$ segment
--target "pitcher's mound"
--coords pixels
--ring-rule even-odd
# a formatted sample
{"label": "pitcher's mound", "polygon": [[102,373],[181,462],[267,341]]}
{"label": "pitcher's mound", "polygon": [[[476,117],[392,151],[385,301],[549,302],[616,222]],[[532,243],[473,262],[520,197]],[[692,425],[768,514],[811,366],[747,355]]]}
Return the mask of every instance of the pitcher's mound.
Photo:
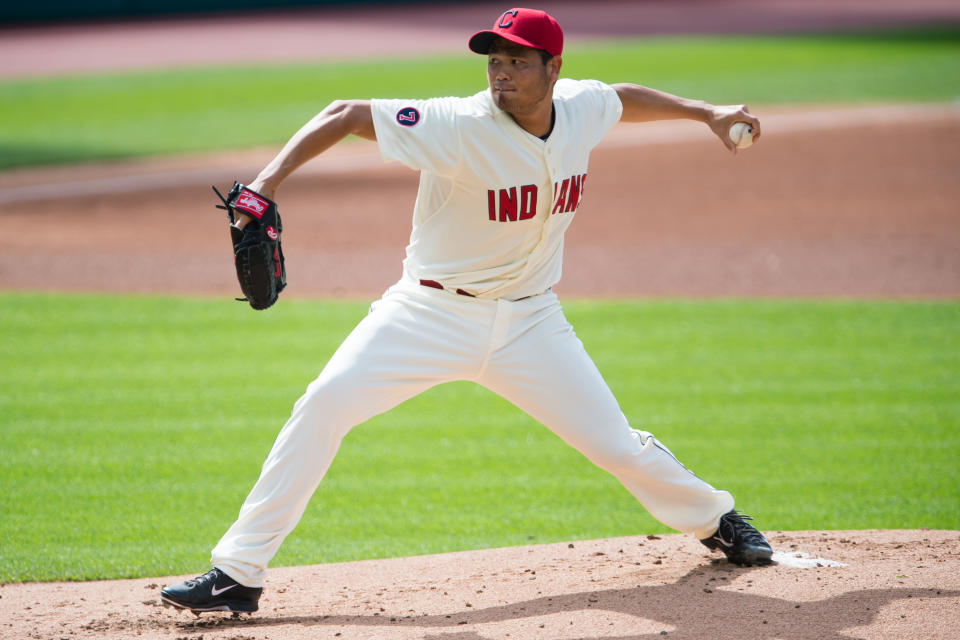
{"label": "pitcher's mound", "polygon": [[14,638],[61,638],[296,639],[549,640],[639,640],[673,638],[721,640],[866,638],[871,639],[957,638],[960,627],[960,531],[900,530],[886,531],[780,532],[767,534],[781,562],[771,567],[740,568],[708,553],[697,541],[682,535],[642,536],[270,570],[259,613],[233,620],[228,614],[203,614],[202,618],[160,606],[159,589],[184,577],[81,583],[11,584],[0,586],[0,636]]}

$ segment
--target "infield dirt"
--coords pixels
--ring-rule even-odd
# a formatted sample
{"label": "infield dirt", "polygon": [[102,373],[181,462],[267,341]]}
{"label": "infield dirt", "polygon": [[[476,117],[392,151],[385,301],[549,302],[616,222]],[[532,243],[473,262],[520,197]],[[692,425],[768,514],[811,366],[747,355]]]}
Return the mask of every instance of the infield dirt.
{"label": "infield dirt", "polygon": [[[643,536],[271,570],[258,614],[233,620],[228,614],[204,614],[200,617],[160,606],[159,588],[183,577],[78,583],[14,584],[0,586],[0,636],[7,638],[145,638],[241,640],[266,639],[415,640],[649,640],[665,638],[692,640],[908,640],[957,638],[960,625],[960,531],[904,531],[773,532],[768,535],[783,562],[769,567],[741,568],[709,556],[707,550],[689,536]],[[810,568],[791,567],[806,557]]]}
{"label": "infield dirt", "polygon": [[[563,296],[750,296],[957,297],[960,293],[960,184],[955,175],[960,162],[960,109],[949,105],[908,105],[816,109],[754,108],[764,126],[760,143],[733,157],[701,124],[637,124],[615,132],[593,153],[583,202],[566,240],[563,277],[557,289]],[[225,220],[209,185],[229,186],[234,178],[249,182],[276,150],[0,173],[0,219],[12,232],[0,257],[0,287],[5,289],[114,291],[233,296],[237,291]],[[293,176],[279,191],[289,285],[284,297],[341,296],[368,298],[378,296],[399,277],[417,186],[418,174],[396,164],[384,165],[372,144],[346,143]]]}

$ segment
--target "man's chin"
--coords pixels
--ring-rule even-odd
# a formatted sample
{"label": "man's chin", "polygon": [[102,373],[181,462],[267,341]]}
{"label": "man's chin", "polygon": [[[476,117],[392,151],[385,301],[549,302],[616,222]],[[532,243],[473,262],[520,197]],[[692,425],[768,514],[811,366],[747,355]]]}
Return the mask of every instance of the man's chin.
{"label": "man's chin", "polygon": [[494,103],[500,108],[504,110],[509,110],[509,106],[513,104],[512,95],[508,92],[492,90],[491,93]]}

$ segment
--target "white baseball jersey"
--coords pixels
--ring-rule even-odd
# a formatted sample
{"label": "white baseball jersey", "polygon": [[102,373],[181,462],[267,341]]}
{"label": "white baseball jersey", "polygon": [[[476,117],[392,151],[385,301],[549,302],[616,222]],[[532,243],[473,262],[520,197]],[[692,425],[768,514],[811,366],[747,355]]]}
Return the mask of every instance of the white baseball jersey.
{"label": "white baseball jersey", "polygon": [[452,290],[459,288],[482,298],[518,298],[543,292],[560,280],[564,234],[582,200],[590,151],[619,119],[623,108],[615,90],[602,82],[560,79],[554,87],[555,126],[545,142],[526,131],[495,104],[488,89],[467,98],[439,98],[427,100],[371,100],[378,145],[385,161],[395,160],[422,172],[410,239],[404,264],[404,278],[415,282],[421,279],[437,281]]}

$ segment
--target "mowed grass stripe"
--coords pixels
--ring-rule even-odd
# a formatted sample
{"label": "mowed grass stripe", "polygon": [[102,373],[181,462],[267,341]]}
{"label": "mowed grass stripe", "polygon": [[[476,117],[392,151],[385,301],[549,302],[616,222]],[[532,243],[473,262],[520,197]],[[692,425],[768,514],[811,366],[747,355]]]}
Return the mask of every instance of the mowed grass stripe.
{"label": "mowed grass stripe", "polygon": [[[417,98],[444,95],[469,95],[485,88],[483,57],[466,52],[458,55],[423,58],[332,62],[327,64],[213,68],[0,80],[0,169],[21,166],[280,144],[330,101],[340,98],[401,97]],[[562,73],[566,77],[635,82],[720,104],[744,102],[754,104],[884,101],[888,102],[953,100],[960,96],[960,30],[948,27],[938,30],[851,35],[751,37],[649,38],[568,47]]]}
{"label": "mowed grass stripe", "polygon": [[[292,404],[367,308],[355,302],[287,301],[262,314],[225,300],[0,293],[0,450],[0,541],[0,581],[110,578],[190,573],[205,568],[211,546],[232,522]],[[633,423],[658,435],[695,472],[740,497],[738,505],[771,529],[960,527],[958,504],[960,437],[960,302],[707,301],[569,302],[564,309]],[[668,531],[644,512],[620,485],[519,410],[475,384],[442,385],[354,429],[275,565],[290,565]]]}

